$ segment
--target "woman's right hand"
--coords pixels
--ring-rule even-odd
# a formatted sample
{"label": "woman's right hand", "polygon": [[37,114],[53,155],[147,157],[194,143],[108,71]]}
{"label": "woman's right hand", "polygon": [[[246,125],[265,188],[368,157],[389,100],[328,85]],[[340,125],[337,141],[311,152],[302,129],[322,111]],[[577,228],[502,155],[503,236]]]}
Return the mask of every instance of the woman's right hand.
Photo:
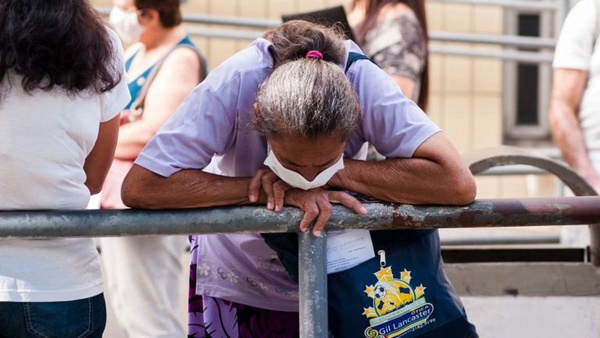
{"label": "woman's right hand", "polygon": [[282,180],[274,173],[269,169],[260,169],[255,174],[251,180],[249,187],[249,198],[250,202],[254,203],[258,201],[260,194],[260,189],[262,189],[267,197],[267,210],[279,211],[283,208],[285,192],[292,188],[291,186]]}

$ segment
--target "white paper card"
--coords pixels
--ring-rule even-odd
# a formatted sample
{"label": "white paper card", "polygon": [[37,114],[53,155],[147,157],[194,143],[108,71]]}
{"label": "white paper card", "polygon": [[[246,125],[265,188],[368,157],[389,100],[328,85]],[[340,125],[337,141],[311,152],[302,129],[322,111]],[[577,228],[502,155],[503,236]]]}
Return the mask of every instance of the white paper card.
{"label": "white paper card", "polygon": [[374,257],[375,253],[369,231],[367,230],[346,230],[342,231],[337,231],[329,232],[327,238],[327,272],[328,274],[346,270],[358,265]]}

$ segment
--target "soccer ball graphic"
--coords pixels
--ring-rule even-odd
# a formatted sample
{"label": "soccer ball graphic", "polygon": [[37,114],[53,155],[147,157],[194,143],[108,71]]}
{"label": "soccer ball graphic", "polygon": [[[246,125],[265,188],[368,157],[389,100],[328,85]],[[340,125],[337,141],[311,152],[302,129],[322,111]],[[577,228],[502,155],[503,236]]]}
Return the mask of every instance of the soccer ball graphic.
{"label": "soccer ball graphic", "polygon": [[374,297],[377,299],[382,299],[386,294],[386,290],[384,286],[380,285],[379,285],[375,287],[374,292]]}

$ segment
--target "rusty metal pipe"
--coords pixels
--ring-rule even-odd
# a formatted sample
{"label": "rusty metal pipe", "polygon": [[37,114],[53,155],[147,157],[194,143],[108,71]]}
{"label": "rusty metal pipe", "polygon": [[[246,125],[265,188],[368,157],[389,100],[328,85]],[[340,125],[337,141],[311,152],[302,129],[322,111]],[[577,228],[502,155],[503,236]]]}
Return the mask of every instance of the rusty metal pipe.
{"label": "rusty metal pipe", "polygon": [[[202,209],[168,210],[90,210],[68,211],[12,211],[0,212],[0,237],[89,237],[124,236],[150,234],[200,234],[254,232],[297,232],[302,214],[300,210],[288,206],[278,213],[267,210],[263,207],[245,206]],[[552,225],[600,224],[600,197],[565,197],[561,198],[504,199],[479,200],[467,206],[421,206],[374,203],[364,204],[370,214],[366,216],[360,216],[342,206],[336,205],[327,226],[328,230],[350,229],[415,229],[438,228],[494,227]]]}
{"label": "rusty metal pipe", "polygon": [[[481,173],[491,168],[514,164],[523,165],[527,165],[542,169],[554,175],[558,178],[578,196],[597,196],[598,194],[590,184],[574,171],[563,163],[526,149],[506,146],[482,149],[471,151],[463,155],[472,173],[475,174]],[[600,224],[597,222],[589,222],[590,238],[590,246],[591,258],[593,265],[600,266]]]}

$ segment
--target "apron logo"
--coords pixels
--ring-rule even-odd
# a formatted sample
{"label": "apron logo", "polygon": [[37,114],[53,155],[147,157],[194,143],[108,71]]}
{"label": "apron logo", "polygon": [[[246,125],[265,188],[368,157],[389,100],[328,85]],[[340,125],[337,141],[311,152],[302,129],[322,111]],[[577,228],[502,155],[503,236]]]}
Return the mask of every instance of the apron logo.
{"label": "apron logo", "polygon": [[365,337],[370,338],[385,338],[398,337],[418,329],[434,321],[434,319],[428,322],[428,319],[434,311],[434,307],[431,303],[427,303],[424,296],[426,287],[421,284],[415,288],[410,285],[411,277],[411,271],[403,270],[400,274],[400,279],[395,279],[393,275],[391,266],[385,268],[382,266],[378,272],[374,273],[378,280],[377,284],[366,286],[365,292],[373,301],[373,306],[364,309],[363,315],[369,318],[370,325],[364,332]]}

